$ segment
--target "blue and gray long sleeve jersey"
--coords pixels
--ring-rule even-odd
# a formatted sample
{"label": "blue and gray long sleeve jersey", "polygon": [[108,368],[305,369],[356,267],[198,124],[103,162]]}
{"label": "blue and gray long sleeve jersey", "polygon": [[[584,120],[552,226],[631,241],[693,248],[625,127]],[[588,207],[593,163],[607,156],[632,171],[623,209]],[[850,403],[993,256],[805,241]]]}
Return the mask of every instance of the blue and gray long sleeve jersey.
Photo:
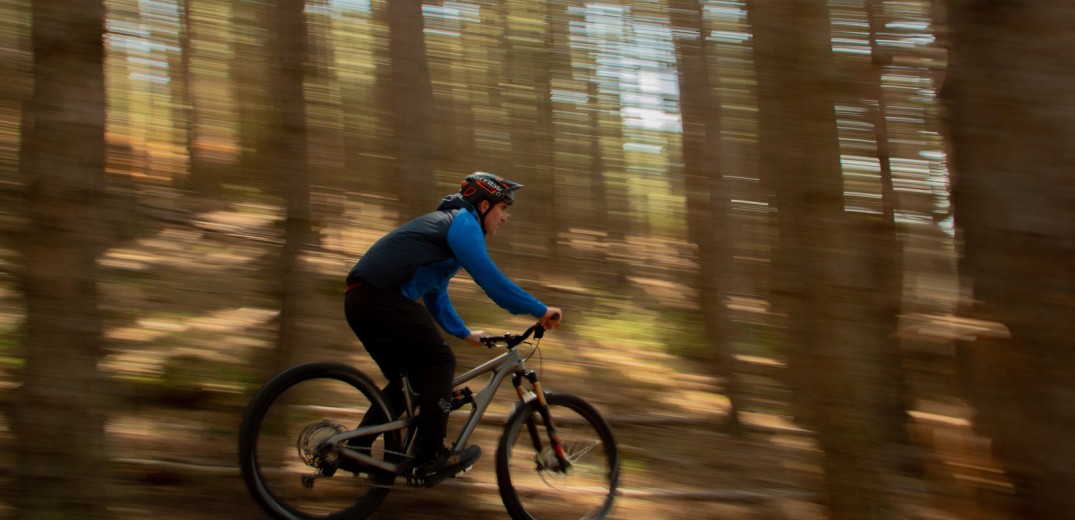
{"label": "blue and gray long sleeve jersey", "polygon": [[476,209],[459,194],[445,197],[435,211],[419,217],[399,227],[375,242],[347,275],[348,285],[361,281],[379,289],[396,292],[414,301],[421,297],[436,322],[448,333],[459,338],[466,338],[470,332],[452,305],[447,292],[449,280],[464,268],[494,302],[513,314],[529,314],[539,318],[545,314],[547,307],[510,280],[498,269],[489,256]]}

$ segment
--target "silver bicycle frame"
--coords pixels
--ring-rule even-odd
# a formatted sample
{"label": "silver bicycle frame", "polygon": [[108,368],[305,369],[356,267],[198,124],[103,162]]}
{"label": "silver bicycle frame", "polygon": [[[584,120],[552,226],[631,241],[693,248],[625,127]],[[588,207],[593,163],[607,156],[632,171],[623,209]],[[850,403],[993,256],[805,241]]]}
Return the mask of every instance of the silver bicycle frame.
{"label": "silver bicycle frame", "polygon": [[[465,445],[491,403],[502,382],[509,374],[526,371],[525,362],[517,347],[509,350],[456,377],[453,381],[453,389],[486,373],[493,372],[489,382],[478,391],[471,394],[474,407],[453,445],[454,449]],[[342,455],[388,472],[399,473],[401,464],[393,464],[347,447],[343,443],[348,440],[392,431],[414,426],[417,420],[409,394],[409,381],[404,380],[407,409],[403,418],[383,424],[364,427],[339,433],[324,441],[336,447]],[[412,456],[415,447],[413,442],[403,448]]]}

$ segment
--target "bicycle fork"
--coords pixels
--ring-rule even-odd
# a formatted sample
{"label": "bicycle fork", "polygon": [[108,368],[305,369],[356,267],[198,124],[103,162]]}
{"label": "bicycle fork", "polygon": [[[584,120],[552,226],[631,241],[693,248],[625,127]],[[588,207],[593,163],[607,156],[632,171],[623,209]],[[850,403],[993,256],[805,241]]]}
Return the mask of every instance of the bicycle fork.
{"label": "bicycle fork", "polygon": [[[515,388],[521,402],[524,406],[528,402],[526,390],[522,387],[522,379],[526,378],[533,389],[534,399],[537,403],[536,408],[548,433],[549,444],[556,458],[559,467],[548,467],[542,457],[536,457],[537,471],[549,470],[566,473],[572,465],[567,457],[550,412],[547,400],[537,376],[533,369],[525,372],[517,372],[513,375],[512,383]],[[526,418],[526,426],[536,454],[540,454],[543,450],[543,441],[539,432],[533,416]]]}

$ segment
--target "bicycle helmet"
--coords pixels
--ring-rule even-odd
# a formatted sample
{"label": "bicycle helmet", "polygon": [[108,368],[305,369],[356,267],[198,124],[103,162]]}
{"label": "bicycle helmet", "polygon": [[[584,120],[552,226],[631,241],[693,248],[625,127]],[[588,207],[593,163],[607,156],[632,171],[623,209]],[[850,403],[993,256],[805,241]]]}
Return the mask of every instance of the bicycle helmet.
{"label": "bicycle helmet", "polygon": [[475,172],[464,179],[461,184],[460,192],[475,208],[481,200],[488,200],[493,204],[500,202],[506,202],[509,206],[514,203],[515,197],[513,192],[523,186],[490,173],[484,172]]}
{"label": "bicycle helmet", "polygon": [[490,204],[486,211],[480,213],[479,223],[484,233],[489,234],[485,227],[485,218],[498,202],[505,202],[509,205],[513,204],[515,200],[514,191],[524,186],[502,178],[493,174],[485,172],[475,172],[466,177],[461,183],[460,194],[477,209],[479,204],[482,200],[489,200]]}

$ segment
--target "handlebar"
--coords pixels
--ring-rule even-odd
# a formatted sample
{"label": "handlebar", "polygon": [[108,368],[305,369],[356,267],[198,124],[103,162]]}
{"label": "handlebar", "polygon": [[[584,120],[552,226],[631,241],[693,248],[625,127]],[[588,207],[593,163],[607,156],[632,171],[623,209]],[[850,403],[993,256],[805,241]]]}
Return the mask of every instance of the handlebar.
{"label": "handlebar", "polygon": [[[496,336],[490,336],[479,339],[482,344],[489,348],[500,346],[511,349],[526,341],[532,336],[536,339],[541,339],[546,330],[539,322],[530,327],[523,334],[515,334],[507,333]],[[560,318],[558,313],[551,316],[552,321]]]}
{"label": "handlebar", "polygon": [[500,346],[511,349],[526,341],[532,334],[539,340],[541,336],[538,331],[544,332],[544,328],[539,324],[535,324],[528,329],[522,334],[516,334],[506,333],[502,335],[485,337],[480,339],[481,343],[489,348]]}

